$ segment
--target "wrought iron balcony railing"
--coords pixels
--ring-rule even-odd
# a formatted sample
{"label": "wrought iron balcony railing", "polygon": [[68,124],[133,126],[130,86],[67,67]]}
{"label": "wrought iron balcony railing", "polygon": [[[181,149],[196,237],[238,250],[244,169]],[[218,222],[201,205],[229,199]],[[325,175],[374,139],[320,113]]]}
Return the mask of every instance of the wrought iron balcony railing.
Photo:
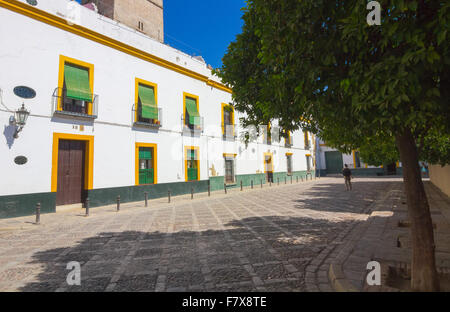
{"label": "wrought iron balcony railing", "polygon": [[96,119],[98,116],[98,108],[99,96],[95,94],[91,94],[92,100],[91,102],[79,100],[72,99],[66,96],[65,90],[61,88],[56,88],[53,93],[52,98],[52,116],[71,117],[76,118],[78,117],[90,119]]}
{"label": "wrought iron balcony railing", "polygon": [[163,121],[162,123],[163,117],[163,112],[162,108],[157,108],[157,118],[143,118],[141,109],[138,104],[133,104],[132,109],[132,122],[133,126],[137,127],[158,128],[162,127]]}

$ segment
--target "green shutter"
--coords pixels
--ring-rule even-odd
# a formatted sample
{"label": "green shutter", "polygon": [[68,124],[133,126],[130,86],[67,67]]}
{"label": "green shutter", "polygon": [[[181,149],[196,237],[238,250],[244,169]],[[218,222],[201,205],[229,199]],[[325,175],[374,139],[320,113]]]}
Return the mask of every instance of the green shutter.
{"label": "green shutter", "polygon": [[154,182],[154,169],[140,169],[139,172],[139,184],[153,184]]}
{"label": "green shutter", "polygon": [[196,125],[200,125],[200,117],[199,113],[197,109],[197,104],[196,100],[188,97],[186,97],[186,109],[189,115],[189,119],[188,120],[189,124]]}
{"label": "green shutter", "polygon": [[198,169],[196,168],[189,168],[187,169],[188,177],[188,181],[193,181],[198,180]]}
{"label": "green shutter", "polygon": [[156,104],[154,89],[155,88],[145,86],[139,84],[138,89],[138,95],[141,102],[142,108],[142,115],[140,115],[144,118],[151,119],[158,119],[158,110]]}
{"label": "green shutter", "polygon": [[64,69],[64,75],[66,90],[66,96],[69,98],[90,102],[92,102],[92,91],[90,87],[89,78],[89,70],[67,64],[65,64]]}
{"label": "green shutter", "polygon": [[152,157],[151,148],[140,148],[139,151],[139,159],[152,159]]}

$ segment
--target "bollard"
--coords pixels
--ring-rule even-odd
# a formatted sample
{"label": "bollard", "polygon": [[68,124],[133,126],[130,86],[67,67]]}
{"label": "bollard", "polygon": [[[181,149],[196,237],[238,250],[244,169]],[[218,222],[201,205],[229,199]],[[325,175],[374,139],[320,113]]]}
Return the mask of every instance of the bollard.
{"label": "bollard", "polygon": [[36,220],[35,224],[38,225],[40,224],[40,217],[41,203],[37,203],[36,206]]}
{"label": "bollard", "polygon": [[224,182],[224,191],[226,195],[227,193],[226,182],[225,184]]}
{"label": "bollard", "polygon": [[86,198],[85,204],[86,212],[86,216],[89,216],[89,200],[90,202],[89,198]]}
{"label": "bollard", "polygon": [[195,198],[194,197],[194,189],[195,188],[191,187],[191,199]]}
{"label": "bollard", "polygon": [[279,178],[277,178],[277,185],[279,185]]}
{"label": "bollard", "polygon": [[287,178],[285,176],[285,184],[287,184]]}
{"label": "bollard", "polygon": [[251,189],[253,189],[253,180],[251,180]]}
{"label": "bollard", "polygon": [[171,201],[171,193],[169,189],[168,191],[168,203],[172,202]]}
{"label": "bollard", "polygon": [[210,183],[208,181],[208,197],[210,197],[210,193],[211,189],[210,187]]}
{"label": "bollard", "polygon": [[240,183],[241,191],[243,191],[243,183],[241,179]]}
{"label": "bollard", "polygon": [[261,186],[262,189],[263,187],[263,182],[264,181],[260,180]]}
{"label": "bollard", "polygon": [[296,176],[296,183],[300,182],[299,181],[298,176]]}
{"label": "bollard", "polygon": [[148,192],[144,192],[145,198],[145,207],[148,207]]}
{"label": "bollard", "polygon": [[120,195],[118,195],[117,198],[116,202],[117,200],[117,212],[121,211],[120,210]]}
{"label": "bollard", "polygon": [[291,185],[293,183],[293,179],[292,174],[290,178],[291,180]]}

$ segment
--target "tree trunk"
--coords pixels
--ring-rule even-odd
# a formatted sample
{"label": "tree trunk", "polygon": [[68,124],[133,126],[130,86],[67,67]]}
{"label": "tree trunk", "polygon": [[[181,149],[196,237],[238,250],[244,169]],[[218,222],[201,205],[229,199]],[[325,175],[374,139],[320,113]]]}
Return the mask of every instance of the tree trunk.
{"label": "tree trunk", "polygon": [[409,128],[396,136],[396,141],[403,167],[403,173],[407,202],[409,216],[411,224],[412,257],[411,272],[411,287],[413,291],[439,291],[439,282],[435,264],[435,247],[433,233],[432,221],[429,206],[421,176],[419,165],[418,152],[415,140]]}

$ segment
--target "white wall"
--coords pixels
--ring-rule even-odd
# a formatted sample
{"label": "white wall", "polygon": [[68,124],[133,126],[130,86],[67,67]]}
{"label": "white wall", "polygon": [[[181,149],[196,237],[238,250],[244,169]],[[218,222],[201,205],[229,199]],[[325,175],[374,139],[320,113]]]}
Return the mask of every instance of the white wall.
{"label": "white wall", "polygon": [[[0,105],[0,124],[5,130],[0,142],[0,160],[2,176],[0,183],[0,195],[45,192],[51,192],[51,181],[53,133],[59,132],[94,136],[94,188],[126,186],[135,184],[135,160],[134,147],[136,142],[158,144],[158,183],[185,181],[184,170],[184,146],[199,146],[201,156],[200,169],[201,179],[207,179],[210,173],[209,169],[213,164],[219,175],[224,175],[224,162],[223,153],[237,153],[236,174],[264,173],[263,154],[268,151],[273,152],[275,171],[286,171],[286,152],[293,153],[293,171],[306,170],[305,154],[314,154],[303,149],[303,135],[300,131],[293,133],[294,147],[285,149],[283,140],[268,146],[261,143],[250,143],[248,147],[238,142],[225,142],[221,136],[221,103],[232,102],[231,94],[211,87],[200,81],[159,66],[8,10],[0,7],[0,88],[2,92],[2,102],[11,110],[16,110],[23,101],[12,93],[14,86],[23,85],[31,87],[38,93],[35,99],[25,100],[26,108],[32,111],[25,127],[9,148],[7,143],[9,119],[12,114]],[[60,54],[94,65],[94,93],[99,95],[98,117],[93,124],[73,119],[52,118],[52,95],[58,84]],[[215,79],[203,63],[147,37],[126,30],[82,7],[82,24],[98,31],[174,62],[177,57],[189,68]],[[158,84],[158,104],[163,110],[163,127],[156,132],[132,129],[131,111],[135,96],[135,78],[140,78]],[[199,114],[205,118],[205,130],[202,135],[192,138],[181,134],[181,118],[183,106],[183,91],[199,96]],[[38,6],[56,14],[64,12],[66,6],[65,1],[41,1]],[[15,165],[14,158],[19,155],[28,157],[28,164],[21,166]],[[235,123],[239,121],[240,114],[236,112]],[[79,125],[84,125],[84,131],[80,131]]]}

